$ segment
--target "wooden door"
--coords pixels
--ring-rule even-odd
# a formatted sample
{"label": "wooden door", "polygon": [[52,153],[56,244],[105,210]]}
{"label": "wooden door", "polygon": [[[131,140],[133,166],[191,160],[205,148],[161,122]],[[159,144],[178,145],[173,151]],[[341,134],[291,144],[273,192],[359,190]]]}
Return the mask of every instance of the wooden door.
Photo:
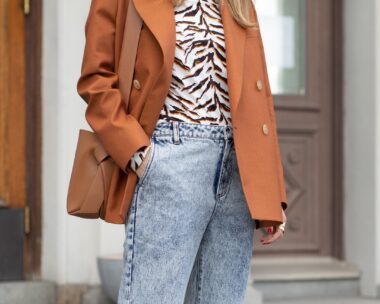
{"label": "wooden door", "polygon": [[41,6],[39,0],[33,1],[33,8],[28,1],[0,0],[0,147],[0,280],[9,280],[30,278],[39,276],[40,261],[40,238],[41,234],[40,223],[40,66],[41,28]]}
{"label": "wooden door", "polygon": [[256,0],[256,6],[260,20],[271,87],[274,98],[282,159],[287,188],[289,206],[286,212],[288,218],[286,235],[284,239],[270,246],[260,246],[259,237],[255,240],[257,253],[317,255],[322,256],[341,256],[341,208],[341,100],[340,96],[341,78],[340,62],[341,58],[340,50],[341,8],[340,1],[316,0]]}

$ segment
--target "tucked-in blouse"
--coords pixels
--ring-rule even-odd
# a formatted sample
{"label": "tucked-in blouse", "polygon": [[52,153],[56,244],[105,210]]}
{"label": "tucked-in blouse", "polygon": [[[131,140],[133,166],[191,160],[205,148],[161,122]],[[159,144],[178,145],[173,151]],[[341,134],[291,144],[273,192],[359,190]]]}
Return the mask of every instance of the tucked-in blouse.
{"label": "tucked-in blouse", "polygon": [[[221,125],[232,125],[227,83],[227,75],[224,30],[217,0],[185,0],[181,6],[174,7],[176,30],[176,45],[171,84],[157,123],[173,120],[194,123]],[[137,151],[131,160],[131,168],[136,169],[143,159],[142,151]]]}
{"label": "tucked-in blouse", "polygon": [[175,58],[172,71],[172,79],[169,91],[159,117],[158,123],[162,121],[175,120],[195,123],[225,125],[231,125],[230,107],[228,95],[226,61],[224,37],[224,30],[217,0],[185,0],[182,6],[174,7],[176,27],[176,41]]}

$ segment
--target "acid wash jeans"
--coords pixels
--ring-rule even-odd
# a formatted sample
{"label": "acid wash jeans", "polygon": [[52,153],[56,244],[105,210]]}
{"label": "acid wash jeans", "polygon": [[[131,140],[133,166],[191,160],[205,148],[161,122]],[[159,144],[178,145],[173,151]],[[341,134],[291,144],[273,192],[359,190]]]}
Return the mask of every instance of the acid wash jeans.
{"label": "acid wash jeans", "polygon": [[158,123],[151,137],[152,151],[144,172],[137,184],[126,219],[125,230],[123,273],[119,289],[118,304],[243,304],[253,250],[254,221],[250,216],[246,200],[243,193],[238,170],[232,130],[231,126],[210,125],[173,121]]}

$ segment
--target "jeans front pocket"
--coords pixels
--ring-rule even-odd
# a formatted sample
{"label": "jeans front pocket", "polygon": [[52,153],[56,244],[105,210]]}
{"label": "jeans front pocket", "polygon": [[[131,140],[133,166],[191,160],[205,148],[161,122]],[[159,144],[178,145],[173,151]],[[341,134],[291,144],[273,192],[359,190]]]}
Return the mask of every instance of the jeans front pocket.
{"label": "jeans front pocket", "polygon": [[146,167],[145,168],[141,176],[138,181],[137,185],[136,186],[138,189],[144,182],[144,181],[149,173],[153,160],[155,156],[156,151],[156,144],[154,140],[154,138],[152,138],[151,141],[151,149],[150,153],[149,158],[147,161]]}

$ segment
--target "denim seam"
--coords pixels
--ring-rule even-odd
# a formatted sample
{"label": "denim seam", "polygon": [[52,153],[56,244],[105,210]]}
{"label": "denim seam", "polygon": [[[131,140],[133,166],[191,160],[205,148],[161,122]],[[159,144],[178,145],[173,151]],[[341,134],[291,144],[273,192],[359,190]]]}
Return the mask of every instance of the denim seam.
{"label": "denim seam", "polygon": [[202,293],[202,275],[203,257],[203,239],[200,245],[199,252],[198,266],[197,277],[197,289],[196,304],[201,304],[202,297],[201,299]]}
{"label": "denim seam", "polygon": [[[217,187],[216,192],[216,199],[217,201],[221,198],[226,195],[228,188],[229,185],[227,185],[227,187],[224,193],[222,194],[220,194],[218,193],[222,184],[222,180],[223,176],[226,172],[226,162],[230,161],[229,158],[229,156],[231,152],[231,148],[228,148],[229,142],[230,141],[226,140],[224,141],[223,154],[221,165],[221,169],[219,174]],[[231,179],[232,178],[229,178],[229,183]]]}
{"label": "denim seam", "polygon": [[140,191],[138,190],[137,190],[135,199],[134,204],[134,208],[132,213],[131,224],[130,230],[128,230],[128,235],[127,235],[129,242],[126,244],[128,245],[127,250],[128,254],[127,255],[127,265],[128,263],[127,272],[127,303],[125,304],[132,304],[131,293],[132,293],[132,289],[133,277],[132,279],[133,271],[133,263],[134,253],[135,239],[136,219],[137,207],[138,203],[138,199]]}
{"label": "denim seam", "polygon": [[[225,185],[225,190],[223,194],[222,195],[218,195],[217,199],[220,200],[224,198],[228,194],[232,180],[231,175],[228,179],[228,182],[226,186]],[[231,159],[230,162],[228,165],[228,169],[230,169],[232,168]],[[228,171],[228,170],[224,170],[227,171]],[[230,171],[232,170],[229,170]]]}

